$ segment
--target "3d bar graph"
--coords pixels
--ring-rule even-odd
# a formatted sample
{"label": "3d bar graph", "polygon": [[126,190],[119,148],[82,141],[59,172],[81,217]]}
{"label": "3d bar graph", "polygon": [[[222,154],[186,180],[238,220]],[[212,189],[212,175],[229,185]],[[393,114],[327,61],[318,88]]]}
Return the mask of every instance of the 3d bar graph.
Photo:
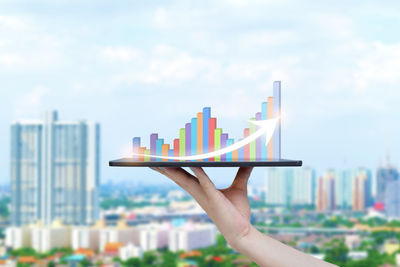
{"label": "3d bar graph", "polygon": [[[135,136],[132,140],[132,157],[114,161],[110,161],[110,166],[154,166],[161,164],[173,163],[177,166],[190,166],[194,161],[199,166],[301,166],[302,161],[285,160],[281,159],[281,82],[276,80],[273,84],[273,96],[266,97],[265,101],[261,103],[259,111],[254,114],[249,120],[249,126],[243,130],[243,136],[236,139],[230,137],[228,133],[218,126],[218,120],[212,113],[211,107],[205,107],[179,129],[177,136],[170,144],[160,137],[158,133],[150,133],[149,147],[143,146],[143,139]],[[267,136],[268,132],[264,122],[273,121],[274,125],[268,138]]]}

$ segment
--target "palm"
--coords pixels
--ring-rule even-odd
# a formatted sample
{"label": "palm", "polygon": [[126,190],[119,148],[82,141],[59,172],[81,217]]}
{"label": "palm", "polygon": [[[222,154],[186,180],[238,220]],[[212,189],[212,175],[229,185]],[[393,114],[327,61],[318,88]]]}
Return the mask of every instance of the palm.
{"label": "palm", "polygon": [[233,187],[229,187],[229,188],[219,190],[225,198],[229,200],[229,201],[237,210],[240,215],[247,221],[251,220],[250,219],[251,212],[248,198],[247,194],[247,190],[245,190]]}

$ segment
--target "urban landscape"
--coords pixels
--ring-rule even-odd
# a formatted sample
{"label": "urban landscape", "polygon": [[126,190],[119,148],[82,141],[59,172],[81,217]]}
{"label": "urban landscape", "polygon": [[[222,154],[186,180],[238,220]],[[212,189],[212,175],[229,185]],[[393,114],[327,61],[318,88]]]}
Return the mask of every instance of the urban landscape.
{"label": "urban landscape", "polygon": [[400,267],[400,74],[400,1],[367,1],[201,0],[108,1],[0,0],[0,267],[81,267],[85,266],[118,267],[284,267],[289,266]]}
{"label": "urban landscape", "polygon": [[[57,111],[46,112],[40,121],[17,121],[11,124],[11,183],[2,187],[0,204],[2,233],[0,262],[2,266],[218,266],[256,266],[250,260],[234,251],[227,243],[204,211],[186,192],[173,185],[156,186],[108,182],[100,184],[99,159],[101,132],[101,124],[84,121],[67,121],[59,120]],[[263,186],[248,186],[248,196],[252,211],[251,222],[261,231],[282,242],[321,259],[343,266],[391,266],[400,265],[400,198],[398,194],[400,186],[399,173],[396,167],[391,165],[388,155],[386,163],[375,170],[360,167],[346,170],[328,169],[319,175],[312,167],[290,168],[265,168]]]}

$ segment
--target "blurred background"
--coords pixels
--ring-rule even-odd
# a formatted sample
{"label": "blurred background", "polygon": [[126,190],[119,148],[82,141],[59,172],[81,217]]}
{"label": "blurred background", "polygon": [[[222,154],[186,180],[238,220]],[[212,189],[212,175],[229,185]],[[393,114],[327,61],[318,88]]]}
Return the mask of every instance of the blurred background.
{"label": "blurred background", "polygon": [[[253,224],[274,237],[301,250],[343,266],[394,266],[399,263],[400,185],[398,169],[400,162],[399,124],[400,46],[399,1],[327,2],[297,1],[244,1],[240,0],[196,1],[4,1],[0,3],[0,177],[1,191],[0,208],[3,233],[0,248],[1,264],[9,266],[39,263],[43,265],[65,264],[86,265],[118,264],[128,266],[247,266],[255,264],[230,249],[204,213],[189,196],[170,181],[145,168],[125,169],[108,167],[108,160],[131,155],[131,138],[157,132],[168,141],[177,137],[179,128],[204,106],[211,106],[220,126],[235,136],[240,136],[250,115],[258,111],[260,103],[272,94],[272,82],[278,80],[282,82],[282,157],[303,160],[304,167],[293,169],[256,168],[249,183],[249,196],[253,211]],[[218,187],[228,186],[234,177],[236,168],[206,169]]]}

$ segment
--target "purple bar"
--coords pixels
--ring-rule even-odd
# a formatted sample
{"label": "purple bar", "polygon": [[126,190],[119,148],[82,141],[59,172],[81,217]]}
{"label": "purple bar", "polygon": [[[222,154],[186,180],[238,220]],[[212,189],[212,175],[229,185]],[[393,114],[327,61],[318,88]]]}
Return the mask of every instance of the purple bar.
{"label": "purple bar", "polygon": [[185,126],[185,155],[191,155],[191,123],[186,123]]}
{"label": "purple bar", "polygon": [[[221,149],[222,149],[226,147],[226,141],[228,138],[228,134],[223,133],[222,135],[221,133]],[[222,154],[221,157],[221,161],[226,161],[226,154]]]}
{"label": "purple bar", "polygon": [[[263,136],[256,139],[256,160],[261,160],[262,154],[262,148],[261,146],[262,142],[261,138],[263,138]],[[257,112],[255,117],[256,117],[257,122],[259,119],[260,121],[262,116],[261,112]],[[259,128],[259,126],[256,126],[256,130],[260,129]]]}
{"label": "purple bar", "polygon": [[[156,141],[158,138],[158,134],[156,133],[154,133],[150,135],[150,155],[156,155]],[[149,159],[152,161],[156,161],[156,158],[152,157]]]}

